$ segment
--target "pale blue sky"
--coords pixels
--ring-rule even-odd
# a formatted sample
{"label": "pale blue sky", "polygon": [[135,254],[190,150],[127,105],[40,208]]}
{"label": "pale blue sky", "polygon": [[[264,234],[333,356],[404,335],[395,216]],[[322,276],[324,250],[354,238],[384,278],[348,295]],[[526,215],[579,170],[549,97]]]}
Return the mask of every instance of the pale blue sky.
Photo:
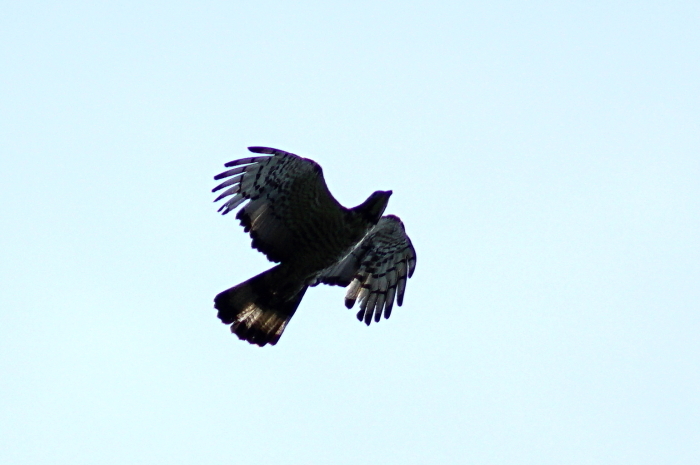
{"label": "pale blue sky", "polygon": [[[11,464],[362,464],[687,464],[700,462],[700,4],[696,2],[114,2],[4,2],[0,8],[0,213],[3,219],[0,267],[0,462]],[[401,216],[418,252],[418,264],[403,305],[387,320],[367,328],[344,305],[342,288],[311,288],[278,345],[261,349],[240,341],[218,321],[211,300],[219,292],[269,267],[232,216],[218,216],[210,191],[225,162],[245,156],[248,145],[275,146],[319,161],[332,192],[345,206],[357,205],[376,189],[394,190],[387,212]]]}

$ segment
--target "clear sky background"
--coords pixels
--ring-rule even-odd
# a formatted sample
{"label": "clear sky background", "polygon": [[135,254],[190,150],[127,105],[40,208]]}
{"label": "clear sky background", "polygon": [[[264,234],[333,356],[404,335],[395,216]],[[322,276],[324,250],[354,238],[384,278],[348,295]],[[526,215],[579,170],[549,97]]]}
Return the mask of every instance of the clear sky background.
{"label": "clear sky background", "polygon": [[[582,2],[274,1],[246,2],[3,2],[0,8],[0,253],[0,462],[10,464],[380,464],[700,464],[700,4],[696,2]],[[225,162],[246,156],[248,145],[276,146],[320,162],[332,193],[346,206],[357,205],[376,189],[394,190],[387,212],[401,216],[417,250],[418,262],[403,305],[386,321],[366,327],[344,305],[342,288],[311,288],[277,346],[259,348],[237,340],[217,318],[211,302],[217,293],[272,266],[254,249],[233,216],[219,216],[210,191]]]}

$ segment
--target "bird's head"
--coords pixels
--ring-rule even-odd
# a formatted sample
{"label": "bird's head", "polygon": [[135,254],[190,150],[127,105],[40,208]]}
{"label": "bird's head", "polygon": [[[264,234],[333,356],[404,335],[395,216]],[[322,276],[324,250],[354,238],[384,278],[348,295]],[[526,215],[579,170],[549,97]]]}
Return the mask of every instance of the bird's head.
{"label": "bird's head", "polygon": [[376,191],[371,194],[367,200],[353,209],[360,213],[369,221],[373,224],[376,224],[382,216],[385,210],[392,192],[393,191]]}

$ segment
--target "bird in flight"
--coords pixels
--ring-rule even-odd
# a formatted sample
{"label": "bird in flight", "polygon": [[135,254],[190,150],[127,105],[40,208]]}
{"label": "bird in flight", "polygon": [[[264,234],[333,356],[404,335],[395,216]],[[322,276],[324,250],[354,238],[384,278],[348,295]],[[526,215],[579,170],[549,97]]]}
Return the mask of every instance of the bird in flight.
{"label": "bird in flight", "polygon": [[389,318],[395,300],[402,306],[407,277],[412,277],[416,264],[416,253],[400,219],[393,215],[382,216],[393,191],[377,191],[355,208],[344,208],[332,195],[326,185],[321,167],[316,162],[278,149],[263,147],[249,147],[250,152],[261,155],[232,161],[224,165],[230,169],[215,176],[215,180],[225,180],[211,191],[224,190],[214,201],[225,200],[218,211],[225,215],[247,201],[235,216],[252,238],[252,246],[278,265],[217,295],[214,300],[219,319],[241,339],[260,346],[276,344],[300,303],[307,289],[320,283],[346,287],[345,306],[350,309],[359,300],[358,319],[369,325],[372,319]]}

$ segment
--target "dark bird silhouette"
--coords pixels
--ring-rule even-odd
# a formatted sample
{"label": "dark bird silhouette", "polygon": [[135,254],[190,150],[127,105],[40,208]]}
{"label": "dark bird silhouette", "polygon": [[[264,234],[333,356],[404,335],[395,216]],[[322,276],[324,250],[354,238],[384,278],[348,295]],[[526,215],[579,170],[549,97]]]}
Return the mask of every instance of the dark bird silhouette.
{"label": "dark bird silhouette", "polygon": [[227,200],[218,210],[225,215],[247,201],[235,216],[252,238],[252,247],[264,253],[269,260],[280,264],[252,278],[217,295],[214,300],[219,319],[231,327],[231,331],[241,339],[257,345],[276,344],[301,301],[308,287],[321,283],[348,287],[344,304],[350,309],[358,299],[361,307],[356,317],[369,325],[372,319],[389,318],[395,297],[398,305],[402,305],[407,277],[411,277],[417,264],[415,251],[400,219],[392,215],[382,216],[393,191],[375,191],[363,203],[353,208],[344,208],[329,192],[320,166],[313,161],[281,150],[263,147],[248,147],[251,152],[264,155],[235,160],[225,164],[230,169],[216,176],[215,180],[227,179],[212,190],[226,189],[214,201]]}

